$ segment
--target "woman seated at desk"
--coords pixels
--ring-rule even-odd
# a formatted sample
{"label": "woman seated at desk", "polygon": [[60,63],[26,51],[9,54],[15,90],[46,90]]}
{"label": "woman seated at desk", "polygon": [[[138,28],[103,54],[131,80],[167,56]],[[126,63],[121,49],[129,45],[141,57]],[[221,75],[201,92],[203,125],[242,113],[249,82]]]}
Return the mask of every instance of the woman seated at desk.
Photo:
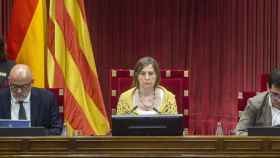
{"label": "woman seated at desk", "polygon": [[138,115],[163,114],[177,114],[177,107],[175,97],[172,93],[162,86],[159,85],[160,79],[160,73],[159,66],[156,60],[151,57],[144,57],[139,59],[135,66],[133,80],[134,87],[128,90],[121,94],[117,106],[117,115],[128,114]]}

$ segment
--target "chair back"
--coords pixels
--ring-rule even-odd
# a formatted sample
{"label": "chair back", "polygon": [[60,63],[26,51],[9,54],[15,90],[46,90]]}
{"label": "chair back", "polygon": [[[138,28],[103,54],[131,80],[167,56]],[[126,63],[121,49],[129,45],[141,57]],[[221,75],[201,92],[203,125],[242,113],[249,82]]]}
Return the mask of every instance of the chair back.
{"label": "chair back", "polygon": [[260,84],[260,92],[265,91],[269,90],[268,89],[268,78],[269,74],[267,73],[265,73],[261,75]]}
{"label": "chair back", "polygon": [[242,113],[244,110],[247,104],[248,99],[255,96],[258,93],[254,91],[241,91],[243,92],[238,92],[238,103],[237,101],[238,107],[238,121],[240,117],[241,117]]}
{"label": "chair back", "polygon": [[64,89],[62,88],[47,88],[47,90],[51,91],[55,96],[57,99],[59,107],[59,113],[62,120],[64,123],[64,109],[63,111],[64,107]]}
{"label": "chair back", "polygon": [[[188,130],[189,124],[189,71],[185,70],[167,70],[161,69],[163,70],[160,70],[161,77],[160,84],[166,88],[173,93],[176,97],[177,108],[178,112],[183,114],[184,116],[184,126],[186,131]],[[132,87],[133,75],[134,71],[133,70],[125,69],[112,69],[110,72],[110,83],[109,88],[110,92],[109,92],[111,95],[109,104],[110,104],[112,114],[116,113],[116,108],[118,100],[119,97],[121,93],[127,90]]]}
{"label": "chair back", "polygon": [[[238,108],[238,121],[247,104],[248,99],[255,96],[258,92],[254,91],[240,91],[242,92],[238,92],[237,104]],[[268,78],[269,74],[267,73],[263,73],[260,78],[260,92],[267,91],[268,89]]]}

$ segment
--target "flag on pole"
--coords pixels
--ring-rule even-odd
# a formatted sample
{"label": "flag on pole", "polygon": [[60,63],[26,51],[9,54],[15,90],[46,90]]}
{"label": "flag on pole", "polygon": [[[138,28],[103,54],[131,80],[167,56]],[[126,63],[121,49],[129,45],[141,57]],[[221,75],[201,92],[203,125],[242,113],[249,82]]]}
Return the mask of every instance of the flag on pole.
{"label": "flag on pole", "polygon": [[96,68],[94,54],[93,52],[88,30],[83,0],[50,0],[50,4],[48,24],[48,50],[47,57],[48,83],[49,87],[59,88],[64,87],[64,120],[70,128],[79,131],[84,135],[104,135],[108,133],[110,129],[109,123],[105,108],[97,73]]}
{"label": "flag on pole", "polygon": [[33,75],[34,82],[33,85],[37,87],[44,87],[45,79],[44,65],[45,65],[44,61],[45,41],[46,11],[46,6],[44,0],[14,0],[12,11],[11,22],[8,34],[7,43],[8,59],[14,60],[18,63],[27,64],[31,68]]}

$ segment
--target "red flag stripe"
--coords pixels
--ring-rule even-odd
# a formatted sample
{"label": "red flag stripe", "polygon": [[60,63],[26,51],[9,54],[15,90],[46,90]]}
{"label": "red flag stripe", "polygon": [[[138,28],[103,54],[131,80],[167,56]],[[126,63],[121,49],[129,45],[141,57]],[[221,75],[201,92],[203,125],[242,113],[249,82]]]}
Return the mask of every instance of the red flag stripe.
{"label": "red flag stripe", "polygon": [[68,88],[65,88],[65,97],[67,98],[65,104],[64,113],[67,114],[66,117],[66,119],[71,125],[74,129],[81,129],[84,133],[82,134],[87,135],[96,135],[96,134],[91,126],[90,127],[89,121],[87,118],[71,93]]}
{"label": "red flag stripe", "polygon": [[[102,112],[105,117],[107,116],[105,108],[102,98],[103,98],[101,92],[98,82],[97,76],[93,73],[86,59],[82,50],[78,44],[79,42],[76,40],[78,39],[76,29],[70,18],[69,14],[66,11],[63,1],[56,1],[56,18],[58,25],[59,23],[60,28],[62,28],[64,33],[63,35],[65,40],[65,44],[66,46],[70,51],[74,61],[78,67],[80,71],[83,82],[84,87],[89,96],[93,99],[96,104],[98,109]],[[63,27],[63,26],[67,26],[68,27]]]}
{"label": "red flag stripe", "polygon": [[77,0],[80,10],[81,10],[82,16],[85,22],[86,21],[87,21],[85,12],[84,7],[85,9],[84,4],[84,0]]}
{"label": "red flag stripe", "polygon": [[[66,99],[64,99],[64,116],[68,123],[69,122],[74,129],[82,129],[84,135],[95,135],[95,133],[89,122],[89,121],[81,108],[67,87],[65,87],[64,90],[64,98],[68,98]],[[55,82],[53,86],[56,87],[62,87],[62,85],[65,85],[63,76],[61,75],[63,74],[56,60],[54,60],[55,66],[55,74],[56,78]],[[54,59],[54,54],[51,50],[50,52]]]}
{"label": "red flag stripe", "polygon": [[37,6],[38,2],[38,0],[30,0],[31,2],[26,4],[30,4],[28,5],[22,5],[22,0],[14,0],[14,3],[12,11],[12,16],[10,17],[25,17],[23,18],[12,18],[12,20],[10,26],[15,26],[17,27],[12,27],[10,28],[8,37],[7,42],[8,43],[7,50],[9,52],[8,54],[8,58],[14,60],[17,58],[18,53],[20,49],[25,36],[30,24]]}
{"label": "red flag stripe", "polygon": [[54,56],[55,52],[55,47],[54,49],[55,43],[55,34],[54,29],[55,31],[55,26],[52,20],[49,18],[48,21],[48,38],[47,42],[48,48],[52,54],[54,58],[55,54]]}

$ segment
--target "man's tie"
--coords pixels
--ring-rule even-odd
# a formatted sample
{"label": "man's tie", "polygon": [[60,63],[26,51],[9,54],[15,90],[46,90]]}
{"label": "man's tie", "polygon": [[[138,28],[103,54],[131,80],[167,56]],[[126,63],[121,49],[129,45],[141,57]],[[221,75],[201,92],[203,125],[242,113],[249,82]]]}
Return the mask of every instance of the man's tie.
{"label": "man's tie", "polygon": [[22,100],[21,102],[20,100],[19,105],[20,105],[18,118],[20,119],[18,120],[26,120],[26,114],[23,104]]}

